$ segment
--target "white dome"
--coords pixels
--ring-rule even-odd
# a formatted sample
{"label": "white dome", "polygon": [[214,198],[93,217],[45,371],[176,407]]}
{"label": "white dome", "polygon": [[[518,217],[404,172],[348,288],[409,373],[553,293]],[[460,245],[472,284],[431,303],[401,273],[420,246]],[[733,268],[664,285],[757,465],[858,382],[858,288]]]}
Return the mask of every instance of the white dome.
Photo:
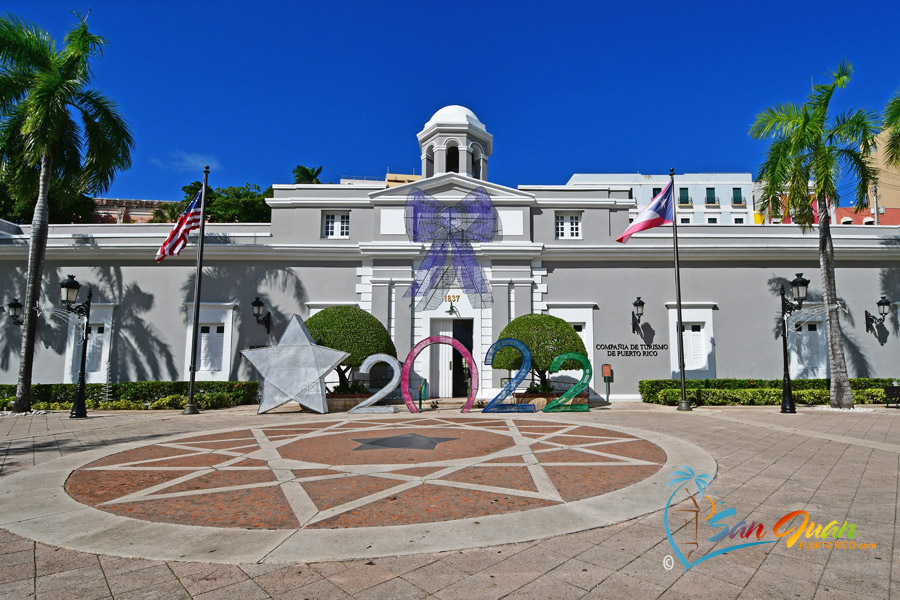
{"label": "white dome", "polygon": [[435,125],[471,125],[481,129],[485,129],[485,127],[473,112],[467,108],[459,105],[451,105],[442,108],[435,113],[423,128],[426,130]]}

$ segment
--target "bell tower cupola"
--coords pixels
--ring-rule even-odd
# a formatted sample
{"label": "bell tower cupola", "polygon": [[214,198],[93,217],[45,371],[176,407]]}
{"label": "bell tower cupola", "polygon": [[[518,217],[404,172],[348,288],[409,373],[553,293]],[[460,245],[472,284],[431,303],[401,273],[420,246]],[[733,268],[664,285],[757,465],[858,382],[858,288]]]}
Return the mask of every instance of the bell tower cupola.
{"label": "bell tower cupola", "polygon": [[425,125],[422,131],[417,135],[422,153],[422,173],[425,178],[450,172],[454,172],[481,180],[487,180],[488,159],[492,151],[492,135],[487,132],[485,127],[471,110],[459,105],[452,105],[439,109]]}

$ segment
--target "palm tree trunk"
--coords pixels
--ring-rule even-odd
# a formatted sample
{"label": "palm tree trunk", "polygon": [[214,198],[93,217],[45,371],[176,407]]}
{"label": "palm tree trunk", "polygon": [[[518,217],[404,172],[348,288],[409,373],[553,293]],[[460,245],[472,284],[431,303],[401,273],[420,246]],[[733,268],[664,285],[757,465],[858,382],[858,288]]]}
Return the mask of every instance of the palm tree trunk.
{"label": "palm tree trunk", "polygon": [[23,310],[24,320],[19,375],[15,401],[13,407],[15,412],[25,412],[31,409],[30,397],[37,321],[37,313],[35,308],[40,297],[44,260],[48,234],[48,195],[52,166],[52,157],[49,150],[44,153],[42,159],[38,199],[35,207],[32,225],[27,272],[26,292]]}
{"label": "palm tree trunk", "polygon": [[817,198],[819,222],[819,252],[821,276],[825,294],[830,367],[830,406],[841,408],[853,408],[853,400],[843,348],[843,343],[837,302],[833,245],[830,230],[830,221],[827,202],[824,196]]}

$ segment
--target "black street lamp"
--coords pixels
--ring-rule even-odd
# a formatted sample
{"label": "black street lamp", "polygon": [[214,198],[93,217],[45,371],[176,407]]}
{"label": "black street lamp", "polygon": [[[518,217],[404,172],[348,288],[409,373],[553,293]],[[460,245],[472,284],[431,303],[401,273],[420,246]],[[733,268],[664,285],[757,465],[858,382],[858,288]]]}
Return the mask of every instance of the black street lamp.
{"label": "black street lamp", "polygon": [[268,335],[270,333],[271,319],[271,314],[268,310],[264,316],[261,315],[265,304],[257,296],[254,301],[251,303],[252,311],[257,323],[265,327]]}
{"label": "black street lamp", "polygon": [[84,319],[79,375],[72,407],[70,418],[87,418],[85,400],[85,371],[88,341],[92,290],[89,285],[86,302],[75,305],[81,285],[75,279],[71,274],[60,283],[61,298],[66,310]]}
{"label": "black street lamp", "polygon": [[783,348],[784,373],[783,378],[783,391],[781,413],[794,414],[796,410],[792,396],[791,381],[789,371],[787,333],[787,316],[795,311],[799,311],[807,295],[809,280],[802,277],[802,273],[797,273],[791,284],[795,301],[787,300],[785,296],[784,285],[780,287]]}
{"label": "black street lamp", "polygon": [[9,316],[17,326],[22,326],[25,320],[21,318],[23,306],[18,300],[19,299],[15,299],[7,305],[8,311]]}
{"label": "black street lamp", "polygon": [[877,333],[875,327],[878,324],[883,324],[890,309],[891,303],[885,296],[881,296],[881,299],[876,302],[877,307],[880,317],[876,317],[865,310],[866,329],[867,333]]}
{"label": "black street lamp", "polygon": [[645,302],[638,297],[633,303],[634,310],[632,312],[632,332],[636,334],[640,334],[640,324],[644,309]]}

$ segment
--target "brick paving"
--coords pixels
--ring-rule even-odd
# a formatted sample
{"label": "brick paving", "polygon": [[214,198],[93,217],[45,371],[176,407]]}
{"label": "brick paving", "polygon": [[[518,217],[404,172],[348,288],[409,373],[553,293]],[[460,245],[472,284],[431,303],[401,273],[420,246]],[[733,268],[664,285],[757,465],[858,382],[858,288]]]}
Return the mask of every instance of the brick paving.
{"label": "brick paving", "polygon": [[[75,470],[65,482],[65,491],[81,504],[137,519],[190,525],[271,529],[368,527],[444,521],[521,511],[584,499],[627,487],[655,474],[666,463],[667,453],[651,442],[602,428],[572,424],[522,436],[516,422],[451,418],[326,421],[313,428],[290,426],[233,431],[186,437],[111,454]],[[303,499],[290,503],[282,491],[293,483],[301,488],[293,493]],[[524,460],[529,466],[497,460]],[[408,465],[424,465],[413,475]]]}
{"label": "brick paving", "polygon": [[[787,548],[785,540],[719,555],[686,571],[662,566],[672,552],[664,531],[662,511],[606,527],[529,542],[408,556],[310,563],[217,564],[120,558],[52,547],[0,530],[0,598],[15,598],[441,598],[900,598],[900,553],[896,553],[900,446],[900,410],[877,408],[875,413],[834,413],[801,408],[792,416],[778,414],[777,407],[700,409],[686,415],[663,407],[624,404],[566,419],[583,419],[585,430],[604,425],[661,432],[697,445],[714,456],[719,468],[709,492],[720,506],[735,509],[735,520],[763,522],[769,531],[783,514],[804,509],[816,523],[853,522],[858,533],[854,541],[871,545],[864,549]],[[120,442],[152,443],[177,434],[189,437],[220,429],[268,427],[274,420],[242,408],[190,417],[163,413],[92,413],[90,420],[70,420],[63,414],[0,418],[0,477],[58,458]],[[705,541],[712,531],[707,524],[698,549],[701,556],[742,540]],[[681,546],[694,536],[692,522],[672,533]],[[164,455],[144,458],[167,462],[179,459]],[[453,411],[422,414],[452,418]],[[515,486],[514,469],[507,476]]]}

